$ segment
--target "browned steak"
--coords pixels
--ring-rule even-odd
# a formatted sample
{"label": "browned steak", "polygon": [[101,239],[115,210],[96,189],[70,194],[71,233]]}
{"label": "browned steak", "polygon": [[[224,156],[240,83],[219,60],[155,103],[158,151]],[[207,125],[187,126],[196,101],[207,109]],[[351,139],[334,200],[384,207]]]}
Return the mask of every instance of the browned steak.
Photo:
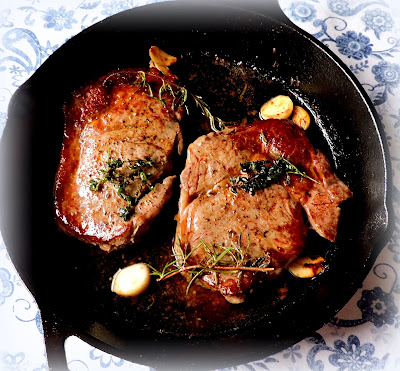
{"label": "browned steak", "polygon": [[[245,126],[228,128],[218,133],[213,133],[200,137],[189,146],[186,165],[181,175],[181,189],[175,250],[180,254],[191,254],[185,263],[190,265],[203,264],[210,254],[210,247],[216,251],[217,255],[223,251],[222,247],[241,245],[246,254],[245,261],[252,262],[263,257],[270,261],[270,266],[279,271],[302,252],[307,231],[301,212],[301,206],[305,210],[311,225],[320,235],[332,241],[335,240],[341,202],[351,196],[350,190],[332,172],[325,156],[313,148],[306,137],[304,131],[289,120],[264,120]],[[304,171],[319,183],[294,175],[290,175],[290,185],[283,181],[258,191],[253,195],[240,189],[236,193],[232,192],[230,177],[237,177],[241,171],[240,164],[247,161],[274,160],[282,156]],[[235,303],[242,302],[256,276],[251,272],[214,272],[203,274],[197,281],[209,288],[220,291],[228,301]]]}
{"label": "browned steak", "polygon": [[[180,154],[183,145],[181,131],[179,124],[182,114],[182,107],[174,109],[171,95],[164,92],[160,100],[150,96],[147,82],[152,84],[152,90],[156,95],[161,84],[161,74],[155,69],[144,70],[134,69],[127,69],[110,73],[75,92],[70,103],[65,106],[65,121],[64,136],[59,166],[56,177],[54,195],[54,204],[57,224],[61,229],[85,242],[99,245],[102,249],[109,251],[135,242],[138,237],[144,233],[171,195],[171,188],[174,177],[168,176],[171,169],[171,160],[175,148]],[[146,71],[146,85],[140,82]],[[175,78],[162,76],[166,80]]]}

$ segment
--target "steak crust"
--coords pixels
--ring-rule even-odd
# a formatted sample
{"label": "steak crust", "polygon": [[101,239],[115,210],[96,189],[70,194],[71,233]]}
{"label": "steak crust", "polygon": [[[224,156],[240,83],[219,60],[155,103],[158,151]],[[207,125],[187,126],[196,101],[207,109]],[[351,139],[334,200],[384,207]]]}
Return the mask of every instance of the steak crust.
{"label": "steak crust", "polygon": [[[188,154],[185,168],[181,174],[181,191],[177,221],[177,237],[174,249],[180,254],[192,252],[188,263],[195,264],[204,260],[208,253],[204,248],[204,244],[215,247],[241,244],[247,246],[245,251],[249,259],[268,257],[271,266],[278,272],[300,254],[304,245],[307,231],[300,208],[305,211],[312,228],[323,237],[335,241],[340,210],[339,204],[352,195],[347,186],[332,172],[327,159],[321,152],[315,150],[307,139],[303,130],[289,120],[280,120],[270,119],[256,122],[250,125],[231,127],[218,133],[210,133],[197,139],[188,148]],[[305,178],[301,179],[295,175],[290,175],[290,186],[283,181],[259,191],[252,195],[239,189],[236,194],[231,192],[229,178],[239,176],[241,169],[240,164],[248,161],[273,160],[283,156],[297,167],[301,168],[318,183]],[[234,303],[242,302],[256,276],[252,273],[212,273],[201,276],[196,282],[221,293],[229,301]]]}
{"label": "steak crust", "polygon": [[[169,176],[174,151],[181,153],[183,146],[181,129],[179,123],[182,117],[182,108],[171,109],[171,97],[167,94],[163,94],[163,102],[149,96],[143,87],[137,84],[138,73],[149,72],[153,76],[152,81],[154,91],[158,91],[161,83],[161,76],[165,80],[175,78],[162,76],[156,69],[126,69],[112,72],[73,93],[72,99],[64,108],[65,119],[64,134],[59,166],[56,176],[54,191],[54,209],[58,226],[67,233],[85,242],[98,245],[104,250],[109,251],[134,243],[148,228],[152,220],[160,211],[171,195],[171,189],[174,177]],[[153,165],[145,170],[149,179],[145,182],[138,176],[132,177],[124,189],[124,196],[134,197],[137,201],[132,211],[132,217],[125,221],[121,216],[121,211],[128,206],[127,201],[118,193],[118,189],[112,181],[104,182],[98,190],[91,189],[91,181],[102,178],[107,163],[111,160],[122,160],[122,165],[117,169],[119,176],[128,176],[134,161],[149,159]]]}

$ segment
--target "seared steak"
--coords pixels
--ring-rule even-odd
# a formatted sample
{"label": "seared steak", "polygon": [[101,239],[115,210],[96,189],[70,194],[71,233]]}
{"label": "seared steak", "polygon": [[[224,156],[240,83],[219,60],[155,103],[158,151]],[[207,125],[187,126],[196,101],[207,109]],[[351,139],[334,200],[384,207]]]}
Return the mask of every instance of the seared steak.
{"label": "seared steak", "polygon": [[[169,81],[176,77],[164,77],[155,69],[144,70],[134,69],[128,69],[112,72],[75,92],[70,103],[65,106],[65,119],[64,136],[59,167],[56,176],[54,195],[54,201],[56,220],[61,229],[85,242],[99,245],[102,249],[109,251],[133,243],[144,233],[170,196],[173,179],[170,175],[172,157],[175,149],[181,154],[183,145],[179,121],[182,116],[182,107],[174,107],[171,94],[164,92],[160,101],[158,94],[163,79]],[[149,96],[149,86],[150,82],[155,96]]]}
{"label": "seared steak", "polygon": [[[331,170],[326,157],[320,152],[315,150],[309,142],[303,130],[289,120],[264,120],[245,126],[228,128],[218,133],[213,133],[200,137],[189,146],[186,165],[181,175],[181,192],[179,207],[176,243],[174,247],[178,254],[191,255],[185,263],[192,265],[203,263],[213,248],[217,254],[223,251],[223,247],[240,245],[246,256],[244,261],[253,262],[263,257],[269,261],[269,265],[279,271],[301,253],[307,233],[301,211],[301,206],[305,210],[311,225],[321,236],[330,240],[335,241],[340,210],[339,204],[351,196],[350,190]],[[232,193],[230,177],[238,177],[241,171],[241,163],[249,161],[274,160],[278,158],[285,158],[297,167],[301,168],[317,182],[291,174],[289,182],[282,180],[278,183],[258,191],[253,195],[240,189]],[[204,274],[197,281],[209,288],[220,291],[228,301],[235,303],[243,301],[246,294],[255,278],[253,273],[236,271],[227,273],[215,272]]]}

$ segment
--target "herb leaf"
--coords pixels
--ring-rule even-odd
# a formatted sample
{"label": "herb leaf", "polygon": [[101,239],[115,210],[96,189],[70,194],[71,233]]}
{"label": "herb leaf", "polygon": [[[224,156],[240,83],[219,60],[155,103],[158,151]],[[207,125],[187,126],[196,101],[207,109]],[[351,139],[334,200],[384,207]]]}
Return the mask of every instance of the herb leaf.
{"label": "herb leaf", "polygon": [[245,162],[240,164],[241,170],[247,176],[230,177],[231,189],[233,193],[237,193],[237,189],[241,189],[253,195],[256,190],[261,190],[271,185],[279,182],[284,175],[286,177],[285,182],[288,186],[290,183],[290,179],[289,174],[294,174],[317,183],[320,183],[305,173],[300,171],[298,168],[285,158],[280,157],[273,161],[266,160]]}
{"label": "herb leaf", "polygon": [[128,221],[129,220],[131,216],[133,211],[131,207],[130,206],[126,206],[128,207],[122,208],[119,210],[121,215],[119,215],[124,221]]}
{"label": "herb leaf", "polygon": [[[239,280],[244,270],[245,271],[260,272],[267,273],[275,269],[268,267],[270,263],[270,259],[269,254],[258,258],[252,258],[247,256],[247,251],[250,245],[250,241],[246,248],[241,246],[241,235],[237,244],[233,243],[229,246],[225,246],[217,244],[210,245],[201,240],[198,246],[192,249],[188,252],[186,246],[182,248],[178,235],[176,243],[182,253],[174,255],[174,260],[166,264],[161,271],[147,264],[151,270],[151,275],[158,276],[157,281],[162,281],[172,277],[179,273],[188,272],[190,276],[186,291],[187,294],[191,286],[199,277],[206,273],[213,273],[217,276],[217,273],[237,273]],[[189,264],[188,260],[193,253],[200,248],[203,248],[205,255],[201,261],[194,265]]]}
{"label": "herb leaf", "polygon": [[[194,100],[196,105],[201,111],[203,115],[209,119],[209,123],[211,128],[214,132],[218,132],[226,128],[227,126],[236,124],[232,122],[228,122],[224,121],[218,117],[212,115],[212,114],[209,107],[200,96],[192,94],[190,94]],[[218,127],[216,125],[217,123]]]}
{"label": "herb leaf", "polygon": [[[154,161],[149,156],[144,159],[140,159],[133,162],[110,157],[105,164],[105,168],[100,170],[103,175],[102,179],[90,179],[90,190],[94,192],[100,191],[102,185],[106,182],[111,182],[114,186],[119,196],[129,204],[126,207],[119,209],[120,214],[118,215],[126,221],[133,215],[134,207],[138,203],[138,198],[131,196],[125,192],[125,188],[138,177],[150,191],[154,190],[154,186],[149,181],[153,174],[145,172],[145,169],[149,169],[154,167]],[[119,170],[123,167],[124,163],[129,163],[128,169],[132,171],[126,175],[121,174]]]}
{"label": "herb leaf", "polygon": [[[178,107],[185,106],[187,113],[188,109],[186,103],[189,96],[194,100],[196,107],[198,107],[203,115],[208,118],[210,126],[213,131],[218,132],[226,128],[227,126],[235,124],[234,122],[230,122],[224,121],[218,117],[212,115],[209,107],[205,101],[198,95],[191,93],[185,88],[172,82],[169,82],[160,76],[149,73],[143,71],[139,71],[134,84],[138,86],[136,92],[141,89],[150,97],[160,101],[165,108],[167,106],[163,98],[163,94],[166,93],[172,97],[171,109],[174,110]],[[158,94],[154,94],[151,85],[147,80],[147,76],[161,80],[161,86],[159,87]]]}
{"label": "herb leaf", "polygon": [[93,191],[98,191],[102,183],[102,181],[97,179],[91,179],[90,182],[90,190]]}

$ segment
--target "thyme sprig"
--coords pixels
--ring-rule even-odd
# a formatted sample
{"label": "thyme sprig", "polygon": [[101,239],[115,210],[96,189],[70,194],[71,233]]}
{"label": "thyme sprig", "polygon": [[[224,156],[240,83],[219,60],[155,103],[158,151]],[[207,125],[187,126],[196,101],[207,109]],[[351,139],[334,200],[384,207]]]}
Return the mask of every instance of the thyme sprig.
{"label": "thyme sprig", "polygon": [[[119,196],[129,204],[125,207],[120,209],[120,217],[127,221],[133,213],[133,209],[139,199],[126,193],[125,188],[135,180],[135,179],[140,178],[144,185],[151,191],[155,188],[154,187],[149,180],[152,176],[152,174],[148,172],[150,168],[154,167],[154,162],[148,157],[134,161],[130,160],[126,161],[116,158],[109,157],[105,164],[105,168],[100,170],[103,175],[103,177],[99,179],[90,179],[90,190],[95,192],[100,191],[103,184],[109,182],[113,184]],[[125,163],[129,164],[128,169],[132,171],[123,173],[120,171]]]}
{"label": "thyme sprig", "polygon": [[226,127],[234,124],[235,123],[231,122],[224,121],[218,117],[214,116],[211,112],[209,107],[205,101],[200,96],[196,95],[190,93],[190,94],[194,101],[196,105],[201,111],[202,114],[209,120],[209,124],[211,128],[214,132],[218,132],[225,129]]}
{"label": "thyme sprig", "polygon": [[[190,112],[187,105],[188,97],[190,96],[202,113],[209,121],[210,126],[213,131],[218,132],[226,128],[226,127],[235,124],[232,122],[225,121],[213,115],[208,105],[201,96],[189,92],[186,88],[172,82],[167,81],[160,76],[150,73],[142,71],[139,71],[134,85],[139,86],[135,92],[135,94],[138,90],[143,89],[149,97],[153,98],[161,102],[165,108],[167,105],[163,98],[163,94],[166,93],[172,97],[171,109],[174,110],[180,106],[185,106],[187,112]],[[158,79],[162,82],[157,95],[155,95],[151,86],[147,79],[147,76]]]}
{"label": "thyme sprig", "polygon": [[143,71],[139,71],[136,78],[135,82],[133,84],[138,86],[134,93],[135,93],[141,89],[149,91],[147,95],[152,98],[155,98],[150,84],[147,80],[146,77],[146,73]]}
{"label": "thyme sprig", "polygon": [[261,190],[273,184],[278,183],[285,175],[285,184],[290,186],[290,174],[299,175],[301,179],[305,178],[317,183],[320,183],[300,170],[288,160],[282,157],[280,157],[273,161],[266,160],[256,161],[248,161],[240,164],[242,173],[247,174],[244,176],[230,177],[231,189],[233,193],[237,193],[237,189],[241,189],[253,195],[254,195],[256,190]]}
{"label": "thyme sprig", "polygon": [[[275,269],[267,266],[270,264],[270,259],[268,254],[262,257],[256,258],[249,258],[246,253],[250,245],[250,242],[245,249],[241,245],[241,237],[239,237],[238,245],[232,242],[231,246],[225,246],[217,244],[210,245],[201,240],[198,246],[192,249],[188,253],[186,245],[183,249],[180,240],[178,237],[176,242],[178,249],[183,253],[177,253],[173,254],[174,260],[165,264],[161,271],[148,264],[151,271],[151,275],[158,276],[157,281],[162,281],[170,278],[180,273],[188,272],[190,276],[189,282],[186,289],[187,294],[194,281],[206,273],[213,273],[217,283],[217,273],[237,273],[239,278],[244,271],[269,273]],[[204,256],[197,264],[189,264],[188,260],[199,248],[203,248]]]}
{"label": "thyme sprig", "polygon": [[159,93],[158,94],[159,99],[166,108],[166,103],[162,100],[162,95],[164,92],[169,93],[172,97],[171,109],[174,110],[178,107],[185,105],[186,102],[188,97],[188,91],[184,88],[176,84],[174,84],[170,82],[168,82],[161,78],[162,82],[162,83],[159,89]]}

